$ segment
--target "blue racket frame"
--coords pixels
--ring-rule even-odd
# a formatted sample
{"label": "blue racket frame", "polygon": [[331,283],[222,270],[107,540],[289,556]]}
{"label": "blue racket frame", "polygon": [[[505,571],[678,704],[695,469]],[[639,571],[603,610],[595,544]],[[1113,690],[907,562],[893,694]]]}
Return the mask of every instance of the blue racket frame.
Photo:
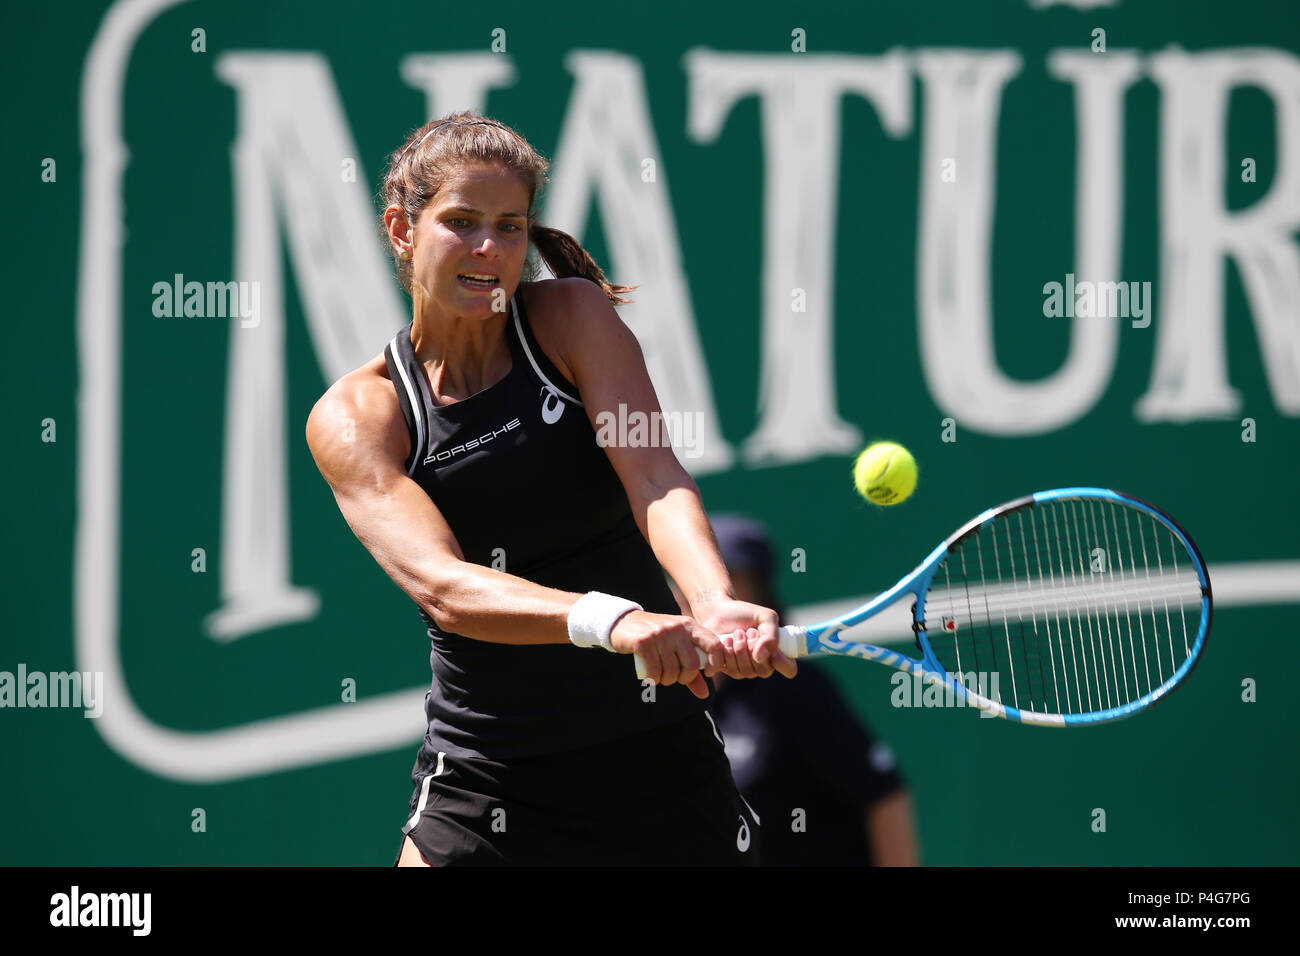
{"label": "blue racket frame", "polygon": [[[1200,660],[1208,635],[1212,614],[1212,590],[1204,560],[1191,538],[1167,513],[1142,499],[1106,488],[1072,487],[1039,492],[984,511],[942,542],[909,574],[885,592],[842,616],[806,627],[783,627],[782,650],[791,656],[840,655],[875,661],[918,676],[930,684],[940,684],[964,706],[975,706],[995,716],[1026,724],[1062,727],[1093,725],[1123,719],[1150,707],[1180,683]],[[1045,714],[1009,706],[976,693],[948,674],[938,659],[929,640],[924,617],[926,595],[938,569],[958,543],[1002,514],[1031,505],[1055,500],[1080,498],[1115,501],[1148,513],[1174,533],[1186,548],[1201,585],[1201,622],[1189,655],[1167,680],[1137,700],[1105,710],[1078,714]],[[913,630],[923,655],[919,658],[861,641],[841,638],[840,633],[864,621],[909,595],[914,595]]]}

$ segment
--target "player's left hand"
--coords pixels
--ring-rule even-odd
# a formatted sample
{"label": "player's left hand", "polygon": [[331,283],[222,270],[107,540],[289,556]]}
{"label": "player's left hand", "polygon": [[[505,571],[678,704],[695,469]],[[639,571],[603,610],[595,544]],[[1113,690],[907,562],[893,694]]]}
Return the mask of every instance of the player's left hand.
{"label": "player's left hand", "polygon": [[[775,670],[787,678],[794,677],[797,671],[797,664],[779,650],[778,635],[779,622],[775,611],[751,603],[729,599],[692,602],[692,612],[696,620],[719,637],[726,651],[727,664],[720,672],[735,678],[770,677]],[[711,667],[704,671],[708,677],[720,670]]]}

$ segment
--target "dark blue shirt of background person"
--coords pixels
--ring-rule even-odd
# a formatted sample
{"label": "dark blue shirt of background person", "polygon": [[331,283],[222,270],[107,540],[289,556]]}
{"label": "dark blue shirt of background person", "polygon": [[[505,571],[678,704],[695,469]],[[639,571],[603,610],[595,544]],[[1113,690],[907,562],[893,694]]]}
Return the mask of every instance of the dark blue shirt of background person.
{"label": "dark blue shirt of background person", "polygon": [[[919,855],[909,793],[890,747],[875,739],[816,662],[804,661],[795,679],[737,681],[718,676],[709,707],[722,734],[736,785],[761,820],[763,838],[761,863],[774,866],[819,865],[919,865]],[[775,609],[786,620],[773,584],[773,550],[764,527],[741,516],[719,515],[710,518],[738,598]]]}

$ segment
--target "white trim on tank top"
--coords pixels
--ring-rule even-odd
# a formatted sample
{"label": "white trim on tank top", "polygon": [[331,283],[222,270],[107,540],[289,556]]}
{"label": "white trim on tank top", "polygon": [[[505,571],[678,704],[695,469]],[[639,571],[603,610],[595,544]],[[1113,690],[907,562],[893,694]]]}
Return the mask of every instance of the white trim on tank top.
{"label": "white trim on tank top", "polygon": [[411,466],[407,470],[408,476],[413,475],[424,457],[425,439],[424,410],[423,400],[410,380],[404,365],[402,350],[399,347],[399,340],[403,334],[409,334],[408,329],[396,334],[391,344],[396,367],[406,390],[416,422],[416,448],[412,449],[413,458]]}
{"label": "white trim on tank top", "polygon": [[530,348],[522,327],[518,309],[514,297],[511,298],[511,306],[515,327],[525,354],[535,372],[545,385],[565,400],[581,407],[583,403],[556,386],[544,373],[539,366]]}

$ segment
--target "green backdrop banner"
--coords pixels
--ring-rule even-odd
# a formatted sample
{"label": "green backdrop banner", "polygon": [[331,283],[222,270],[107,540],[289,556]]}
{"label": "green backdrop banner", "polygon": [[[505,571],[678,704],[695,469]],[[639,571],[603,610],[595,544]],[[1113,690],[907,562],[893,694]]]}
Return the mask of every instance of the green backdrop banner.
{"label": "green backdrop banner", "polygon": [[[865,719],[893,745],[915,793],[923,855],[932,864],[1294,864],[1300,861],[1298,728],[1287,679],[1300,663],[1296,477],[1300,380],[1300,24],[1292,2],[894,2],[869,4],[615,5],[595,18],[579,3],[442,14],[439,5],[122,0],[113,4],[4,5],[0,66],[8,89],[5,369],[4,639],[0,647],[0,864],[388,864],[398,848],[428,677],[428,642],[413,607],[350,534],[302,439],[308,411],[330,382],[378,353],[411,311],[377,235],[377,187],[385,156],[428,117],[473,107],[511,124],[554,161],[540,217],[580,238],[615,281],[641,286],[621,315],[640,339],[666,411],[690,425],[682,454],[710,509],[746,512],[767,522],[778,546],[781,591],[796,620],[887,587],[980,509],[1039,489],[1078,484],[1120,488],[1162,505],[1185,525],[1207,557],[1218,603],[1206,656],[1184,689],[1141,718],[1075,733],[1034,730],[956,710],[892,707],[889,671],[847,660],[826,665]],[[906,443],[921,464],[915,497],[894,509],[869,507],[850,487],[852,454],[875,437]]]}

